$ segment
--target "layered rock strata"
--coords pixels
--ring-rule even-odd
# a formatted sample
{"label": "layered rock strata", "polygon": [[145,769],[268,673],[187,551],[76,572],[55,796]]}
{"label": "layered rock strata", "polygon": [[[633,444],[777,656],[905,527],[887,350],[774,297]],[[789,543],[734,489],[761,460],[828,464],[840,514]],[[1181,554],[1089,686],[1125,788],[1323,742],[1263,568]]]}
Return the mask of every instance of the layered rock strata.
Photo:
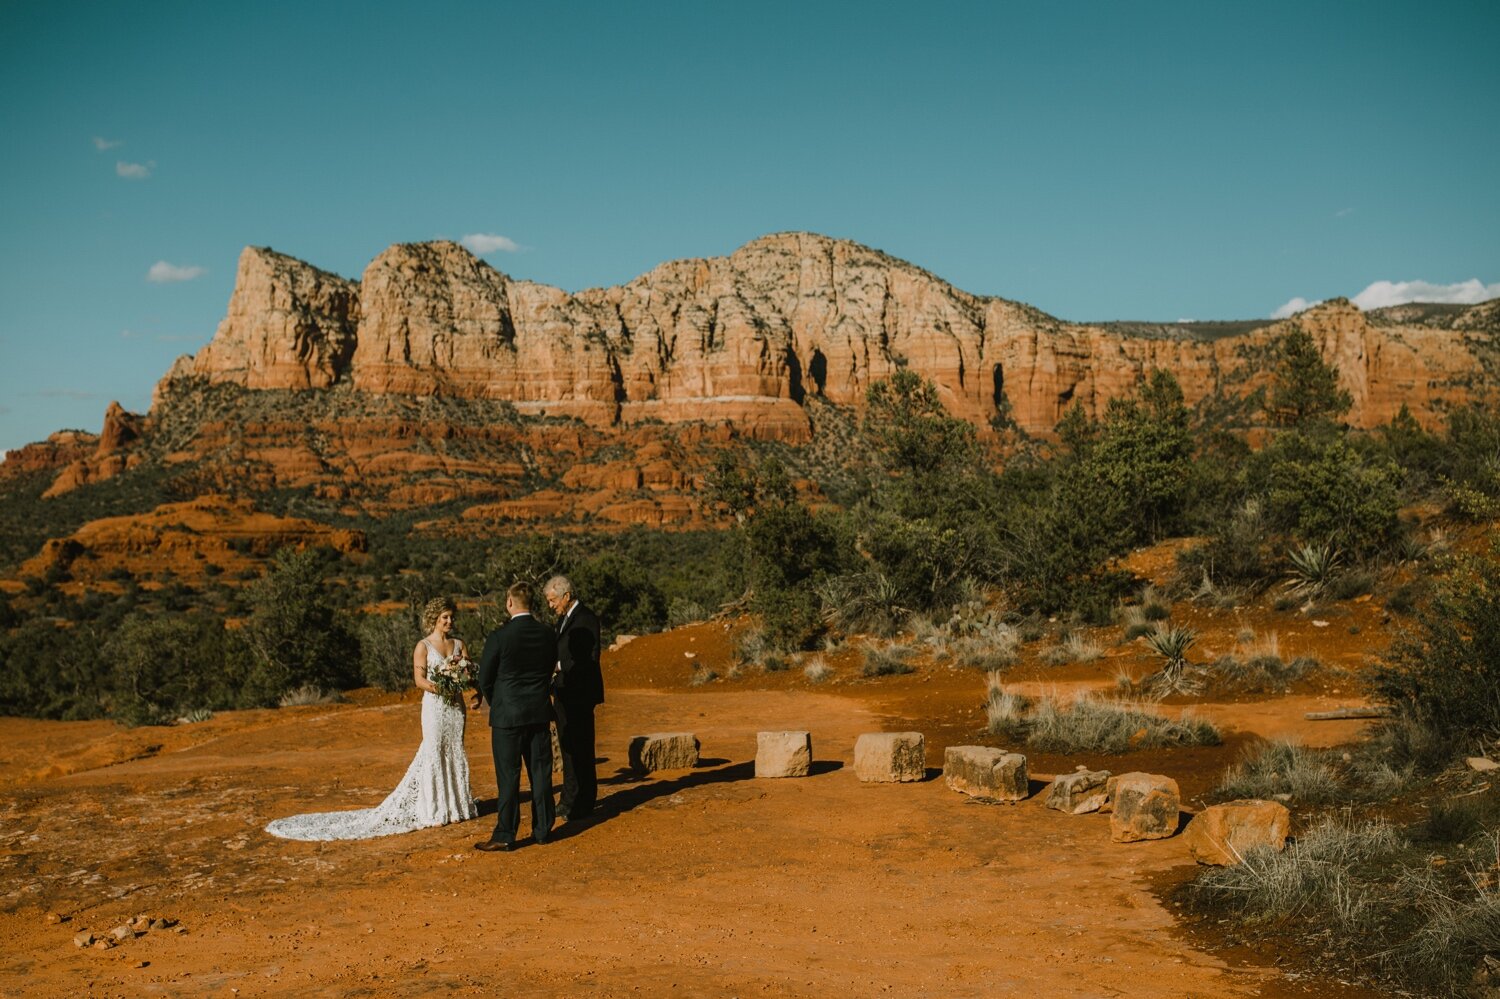
{"label": "layered rock strata", "polygon": [[575,293],[506,276],[452,242],[400,244],[380,254],[356,284],[264,248],[244,250],[229,311],[213,340],[194,357],[180,359],[158,389],[158,400],[169,397],[174,383],[192,376],[254,388],[306,389],[347,382],[360,392],[507,400],[524,413],[577,417],[597,426],[644,421],[727,421],[760,436],[798,442],[810,431],[803,404],[810,395],[857,406],[869,385],[905,366],[933,380],[950,411],[983,427],[1007,417],[1029,433],[1048,433],[1073,401],[1096,413],[1110,399],[1130,392],[1150,368],[1173,370],[1191,403],[1220,392],[1243,393],[1263,379],[1267,345],[1295,322],[1309,330],[1355,400],[1350,420],[1361,427],[1385,423],[1404,403],[1429,423],[1444,405],[1469,393],[1482,370],[1473,338],[1493,338],[1493,316],[1445,318],[1445,326],[1372,321],[1346,300],[1331,300],[1293,319],[1214,339],[1196,328],[1152,327],[1150,336],[1060,321],[1018,302],[969,294],[912,265],[858,244],[805,233],[782,233],[755,240],[727,257],[668,262],[622,286]]}

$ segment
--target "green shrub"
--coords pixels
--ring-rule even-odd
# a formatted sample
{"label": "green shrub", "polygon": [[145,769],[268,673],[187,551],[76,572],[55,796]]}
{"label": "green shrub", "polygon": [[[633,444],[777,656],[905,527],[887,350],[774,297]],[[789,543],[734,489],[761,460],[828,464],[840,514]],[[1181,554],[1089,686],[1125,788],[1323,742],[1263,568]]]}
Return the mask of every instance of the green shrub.
{"label": "green shrub", "polygon": [[1260,456],[1266,483],[1266,512],[1273,528],[1287,532],[1305,545],[1324,545],[1361,556],[1377,552],[1399,536],[1399,470],[1389,459],[1362,455],[1341,435],[1312,435],[1291,432],[1278,437]]}
{"label": "green shrub", "polygon": [[816,588],[821,604],[822,619],[831,627],[846,634],[864,633],[888,638],[897,632],[900,620],[909,612],[902,605],[901,593],[896,585],[878,569],[867,568],[859,571],[842,573],[824,578]]}
{"label": "green shrub", "polygon": [[364,684],[389,691],[403,691],[413,686],[413,661],[414,649],[423,636],[415,608],[387,615],[367,614],[360,617],[356,629],[360,652],[360,673]]}
{"label": "green shrub", "polygon": [[1038,751],[1058,753],[1094,752],[1117,754],[1137,749],[1192,745],[1218,745],[1221,739],[1218,729],[1206,720],[1193,717],[1186,711],[1178,721],[1170,720],[1147,706],[1130,702],[1109,701],[1081,696],[1066,704],[1054,698],[1043,698],[1027,722],[1027,744]]}
{"label": "green shrub", "polygon": [[605,552],[582,561],[569,576],[576,596],[585,602],[599,617],[603,639],[607,642],[620,633],[641,634],[659,631],[668,621],[666,597],[645,568],[631,558],[618,552]]}
{"label": "green shrub", "polygon": [[862,675],[868,677],[909,674],[915,671],[908,661],[915,652],[910,646],[898,644],[878,647],[873,646],[865,648]]}
{"label": "green shrub", "polygon": [[298,551],[283,548],[277,552],[266,575],[247,589],[252,612],[240,634],[249,650],[250,668],[238,699],[241,706],[270,706],[289,690],[309,685],[324,690],[346,689],[359,684],[358,646],[331,605],[326,556],[313,549]]}
{"label": "green shrub", "polygon": [[1376,701],[1392,706],[1398,722],[1406,724],[1399,743],[1408,751],[1422,750],[1424,765],[1440,764],[1475,740],[1500,738],[1500,543],[1492,543],[1489,554],[1456,556],[1451,573],[1437,583],[1431,602],[1417,613],[1417,630],[1399,636],[1389,655],[1368,672],[1368,688]]}
{"label": "green shrub", "polygon": [[220,621],[196,614],[167,617],[137,615],[126,619],[101,649],[101,659],[111,665],[108,681],[110,687],[109,708],[111,716],[129,725],[168,724],[192,709],[226,707],[233,703],[238,667]]}
{"label": "green shrub", "polygon": [[1347,795],[1331,753],[1325,750],[1311,749],[1286,741],[1271,741],[1249,749],[1225,773],[1214,793],[1220,801],[1246,798],[1265,799],[1286,796],[1300,805],[1319,805],[1347,799]]}

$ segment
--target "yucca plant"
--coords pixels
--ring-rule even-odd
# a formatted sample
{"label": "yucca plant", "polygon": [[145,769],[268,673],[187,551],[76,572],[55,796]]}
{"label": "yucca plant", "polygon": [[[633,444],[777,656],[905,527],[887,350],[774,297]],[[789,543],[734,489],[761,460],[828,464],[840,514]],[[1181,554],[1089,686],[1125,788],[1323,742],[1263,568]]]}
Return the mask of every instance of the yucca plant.
{"label": "yucca plant", "polygon": [[1161,628],[1146,637],[1146,645],[1164,659],[1163,667],[1144,681],[1144,686],[1163,696],[1171,692],[1192,693],[1199,689],[1199,680],[1189,672],[1186,652],[1196,643],[1197,635],[1193,629],[1184,627]]}
{"label": "yucca plant", "polygon": [[1293,567],[1287,578],[1288,589],[1297,595],[1311,599],[1321,594],[1332,582],[1341,566],[1342,557],[1340,552],[1328,545],[1309,545],[1288,552],[1288,557]]}

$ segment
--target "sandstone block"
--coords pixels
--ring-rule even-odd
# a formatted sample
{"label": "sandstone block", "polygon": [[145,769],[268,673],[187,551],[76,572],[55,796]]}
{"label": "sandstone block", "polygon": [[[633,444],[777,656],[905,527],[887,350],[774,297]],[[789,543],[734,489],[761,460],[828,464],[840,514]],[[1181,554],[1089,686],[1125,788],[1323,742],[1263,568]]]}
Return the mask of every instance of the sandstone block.
{"label": "sandstone block", "polygon": [[896,782],[917,781],[925,778],[925,744],[923,734],[915,732],[867,733],[857,737],[854,754],[854,764],[856,775],[862,782]]}
{"label": "sandstone block", "polygon": [[1290,831],[1290,811],[1283,805],[1273,801],[1245,799],[1212,806],[1195,816],[1184,830],[1184,841],[1193,857],[1202,865],[1229,866],[1240,862],[1246,850],[1256,846],[1268,846],[1278,851],[1283,849]]}
{"label": "sandstone block", "polygon": [[1180,809],[1180,793],[1176,781],[1165,776],[1133,772],[1111,779],[1112,790],[1111,837],[1114,842],[1129,842],[1170,837],[1176,832]]}
{"label": "sandstone block", "polygon": [[950,789],[987,801],[1012,802],[1024,800],[1030,792],[1026,756],[1000,749],[978,746],[950,746],[945,750],[944,777]]}
{"label": "sandstone block", "polygon": [[1470,757],[1466,759],[1467,765],[1473,770],[1480,772],[1488,772],[1500,769],[1500,763],[1485,757]]}
{"label": "sandstone block", "polygon": [[84,931],[74,935],[73,940],[75,947],[84,948],[92,945],[95,939],[92,933]]}
{"label": "sandstone block", "polygon": [[134,937],[134,932],[128,925],[122,924],[115,927],[110,931],[110,935],[117,941],[122,941],[126,939],[130,939]]}
{"label": "sandstone block", "polygon": [[692,768],[698,764],[700,742],[693,733],[654,733],[636,737],[631,741],[628,752],[631,769],[643,772]]}
{"label": "sandstone block", "polygon": [[1047,788],[1045,802],[1046,807],[1070,814],[1082,814],[1100,810],[1107,798],[1107,789],[1111,776],[1109,771],[1091,771],[1082,769],[1071,774],[1058,776]]}
{"label": "sandstone block", "polygon": [[769,731],[758,733],[755,766],[755,776],[759,778],[802,777],[808,774],[812,759],[810,733],[805,731]]}

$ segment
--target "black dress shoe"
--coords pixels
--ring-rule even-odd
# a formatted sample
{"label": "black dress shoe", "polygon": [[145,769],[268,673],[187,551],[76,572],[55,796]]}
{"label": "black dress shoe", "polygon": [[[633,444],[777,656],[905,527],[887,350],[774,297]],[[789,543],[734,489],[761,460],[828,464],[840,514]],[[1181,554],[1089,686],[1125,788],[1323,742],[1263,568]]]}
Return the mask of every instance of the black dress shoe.
{"label": "black dress shoe", "polygon": [[514,849],[514,844],[501,841],[488,840],[473,844],[475,849],[484,852],[508,852]]}

